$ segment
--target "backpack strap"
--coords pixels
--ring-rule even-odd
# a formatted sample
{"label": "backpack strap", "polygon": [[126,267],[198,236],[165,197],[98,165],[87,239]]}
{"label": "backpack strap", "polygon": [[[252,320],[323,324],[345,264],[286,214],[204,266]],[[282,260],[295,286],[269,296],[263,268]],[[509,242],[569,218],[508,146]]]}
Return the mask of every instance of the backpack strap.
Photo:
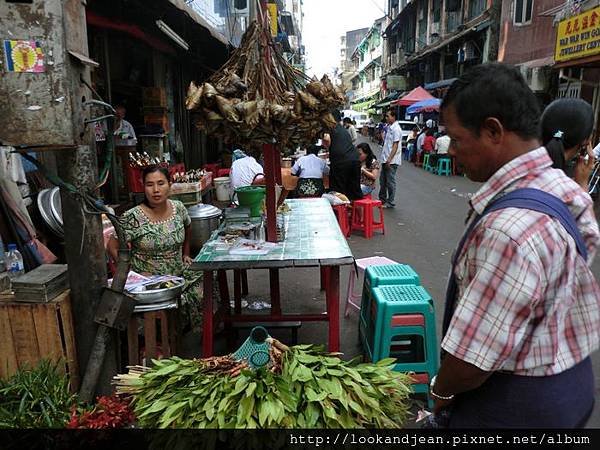
{"label": "backpack strap", "polygon": [[446,293],[446,298],[443,322],[443,337],[446,333],[450,324],[456,304],[458,291],[455,275],[455,270],[458,259],[466,242],[474,229],[484,216],[495,211],[511,207],[531,210],[545,214],[559,221],[564,228],[575,241],[578,253],[587,261],[588,254],[583,238],[577,227],[576,221],[566,204],[560,199],[553,195],[541,190],[532,188],[522,188],[511,192],[490,203],[485,209],[482,214],[475,217],[470,224],[462,238],[453,256],[450,277]]}

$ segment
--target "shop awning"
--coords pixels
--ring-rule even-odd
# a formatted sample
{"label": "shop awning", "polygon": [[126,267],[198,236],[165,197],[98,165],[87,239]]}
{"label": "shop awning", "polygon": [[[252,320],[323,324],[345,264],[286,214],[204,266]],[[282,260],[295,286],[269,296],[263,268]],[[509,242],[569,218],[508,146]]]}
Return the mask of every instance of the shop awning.
{"label": "shop awning", "polygon": [[433,99],[428,99],[417,102],[407,108],[406,112],[409,114],[417,114],[423,112],[430,112],[439,111],[441,100],[437,98],[431,98]]}
{"label": "shop awning", "polygon": [[373,105],[374,105],[377,100],[373,99],[374,100],[370,100],[359,103],[353,103],[352,105],[352,109],[356,111],[364,111],[368,109]]}
{"label": "shop awning", "polygon": [[430,90],[442,88],[450,86],[457,78],[448,78],[450,79],[446,79],[435,82],[425,84],[424,87],[426,90]]}
{"label": "shop awning", "polygon": [[380,101],[374,105],[374,108],[383,108],[389,106],[391,102],[395,100],[400,96],[400,92],[396,92],[392,94],[390,94]]}
{"label": "shop awning", "polygon": [[411,91],[406,95],[397,100],[394,101],[390,104],[394,105],[405,106],[409,106],[415,103],[423,100],[435,98],[424,89],[419,86]]}
{"label": "shop awning", "polygon": [[169,0],[170,3],[180,10],[186,14],[195,22],[204,28],[209,32],[211,36],[219,41],[225,45],[229,45],[228,40],[195,10],[187,4],[187,2],[183,0]]}

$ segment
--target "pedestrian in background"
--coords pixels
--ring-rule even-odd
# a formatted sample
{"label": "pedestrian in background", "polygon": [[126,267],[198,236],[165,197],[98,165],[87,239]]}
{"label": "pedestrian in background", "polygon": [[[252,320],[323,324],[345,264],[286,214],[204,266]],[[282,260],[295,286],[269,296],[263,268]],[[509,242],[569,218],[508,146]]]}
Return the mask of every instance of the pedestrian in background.
{"label": "pedestrian in background", "polygon": [[590,268],[600,241],[600,236],[590,197],[562,171],[550,168],[553,163],[538,138],[540,113],[537,100],[517,68],[496,63],[476,66],[455,81],[444,98],[440,112],[451,140],[450,153],[471,180],[485,183],[470,200],[471,209],[469,225],[454,255],[444,314],[442,348],[444,352],[438,374],[432,381],[430,393],[435,400],[434,414],[448,410],[450,428],[583,428],[593,410],[595,390],[590,354],[598,348],[600,341],[600,289]]}
{"label": "pedestrian in background", "polygon": [[332,113],[336,121],[336,126],[330,131],[328,139],[323,139],[323,145],[329,150],[330,170],[330,190],[344,194],[351,200],[357,200],[363,197],[360,187],[360,163],[358,153],[352,143],[350,135],[346,129],[340,124],[341,120],[341,115],[339,110],[333,110]]}
{"label": "pedestrian in background", "polygon": [[398,166],[401,165],[401,153],[400,148],[402,136],[400,125],[398,124],[395,110],[389,109],[386,113],[386,120],[388,127],[384,138],[384,142],[381,155],[382,165],[380,176],[380,184],[379,199],[382,201],[384,208],[395,208],[396,174]]}
{"label": "pedestrian in background", "polygon": [[563,170],[570,176],[587,192],[589,191],[589,181],[595,160],[591,144],[591,139],[594,123],[594,111],[590,104],[581,99],[565,98],[556,100],[547,107],[541,117],[541,129],[542,141],[553,162],[552,167]]}
{"label": "pedestrian in background", "polygon": [[343,125],[350,135],[352,143],[355,144],[357,140],[357,132],[350,117],[344,117],[343,121]]}

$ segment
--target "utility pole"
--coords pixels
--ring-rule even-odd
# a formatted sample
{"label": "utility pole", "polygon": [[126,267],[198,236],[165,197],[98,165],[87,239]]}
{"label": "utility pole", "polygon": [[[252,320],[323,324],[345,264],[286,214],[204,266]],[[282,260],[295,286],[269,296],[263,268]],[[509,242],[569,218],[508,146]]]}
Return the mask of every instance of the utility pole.
{"label": "utility pole", "polygon": [[[0,29],[6,30],[6,36],[17,36],[27,45],[34,42],[43,57],[41,67],[29,73],[21,73],[4,65],[0,66],[0,141],[10,145],[34,146],[39,145],[56,147],[54,154],[58,163],[58,175],[84,192],[88,192],[96,183],[98,174],[93,129],[84,125],[84,120],[90,116],[83,103],[92,99],[92,94],[82,81],[90,82],[90,67],[99,65],[88,58],[85,0],[33,0],[27,3],[0,2]],[[84,214],[80,203],[74,196],[63,191],[61,195],[65,238],[65,255],[68,263],[75,336],[80,371],[85,369],[93,343],[97,326],[93,320],[102,289],[106,284],[106,263],[100,217]],[[100,393],[110,393],[110,380],[117,370],[115,340],[113,335],[98,389]]]}

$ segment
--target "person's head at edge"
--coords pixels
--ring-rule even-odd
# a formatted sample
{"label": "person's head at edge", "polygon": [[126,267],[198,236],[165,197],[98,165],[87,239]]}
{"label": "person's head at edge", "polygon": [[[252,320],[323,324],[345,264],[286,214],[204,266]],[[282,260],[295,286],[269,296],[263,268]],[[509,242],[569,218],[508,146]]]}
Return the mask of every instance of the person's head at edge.
{"label": "person's head at edge", "polygon": [[590,141],[594,123],[594,112],[592,106],[582,99],[566,98],[553,101],[543,112],[540,121],[542,143],[553,161],[553,167],[565,170],[566,162],[574,158],[582,147],[586,147]]}
{"label": "person's head at edge", "polygon": [[359,159],[361,162],[365,162],[366,167],[370,169],[374,160],[376,159],[371,147],[368,143],[363,142],[363,143],[358,144],[356,148],[359,150]]}
{"label": "person's head at edge", "polygon": [[318,145],[315,144],[311,144],[311,145],[307,147],[306,152],[307,155],[318,155],[322,147]]}
{"label": "person's head at edge", "polygon": [[333,109],[331,112],[336,122],[336,124],[340,124],[339,123],[342,119],[342,117],[341,112],[337,109]]}
{"label": "person's head at edge", "polygon": [[171,185],[171,181],[169,173],[167,169],[156,165],[152,165],[145,168],[142,173],[142,180],[144,184],[144,191],[145,197],[143,203],[150,208],[155,208],[163,205],[168,200]]}
{"label": "person's head at edge", "polygon": [[441,116],[447,132],[451,139],[449,154],[456,158],[457,163],[471,180],[485,182],[499,169],[513,159],[539,147],[538,128],[540,113],[537,99],[527,85],[518,69],[508,65],[496,63],[491,63],[473,67],[452,84],[441,105]]}
{"label": "person's head at edge", "polygon": [[385,118],[387,123],[389,124],[393,124],[396,120],[396,111],[393,109],[389,109],[386,111]]}
{"label": "person's head at edge", "polygon": [[343,119],[343,123],[344,127],[349,128],[353,123],[352,119],[349,117],[344,117]]}
{"label": "person's head at edge", "polygon": [[117,120],[123,120],[125,117],[126,113],[126,109],[124,105],[122,104],[117,104],[115,107],[115,113]]}

